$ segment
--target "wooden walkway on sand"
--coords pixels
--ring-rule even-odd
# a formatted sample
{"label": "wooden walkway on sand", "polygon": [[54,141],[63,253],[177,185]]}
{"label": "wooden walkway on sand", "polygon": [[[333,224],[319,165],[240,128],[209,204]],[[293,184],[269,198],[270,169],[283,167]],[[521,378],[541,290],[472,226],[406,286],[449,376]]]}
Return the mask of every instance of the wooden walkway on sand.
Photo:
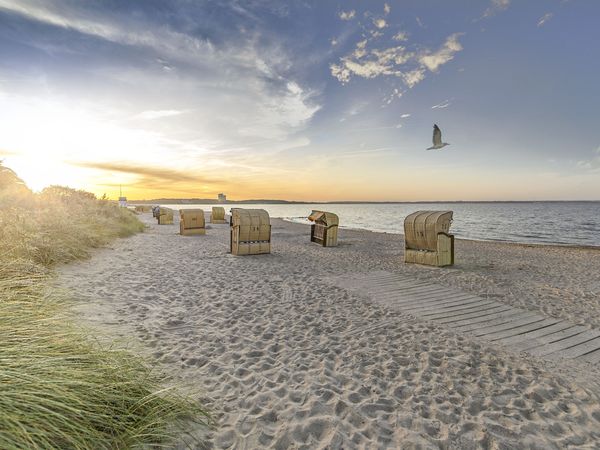
{"label": "wooden walkway on sand", "polygon": [[376,302],[425,320],[429,320],[457,331],[467,333],[485,340],[508,346],[513,351],[524,351],[530,354],[552,360],[565,359],[576,359],[596,364],[600,363],[600,331],[572,324],[563,320],[547,318],[539,314],[507,305],[489,298],[477,296],[447,287],[397,274],[386,272],[374,272],[366,274],[353,274],[329,279],[332,283],[344,289],[361,293]]}

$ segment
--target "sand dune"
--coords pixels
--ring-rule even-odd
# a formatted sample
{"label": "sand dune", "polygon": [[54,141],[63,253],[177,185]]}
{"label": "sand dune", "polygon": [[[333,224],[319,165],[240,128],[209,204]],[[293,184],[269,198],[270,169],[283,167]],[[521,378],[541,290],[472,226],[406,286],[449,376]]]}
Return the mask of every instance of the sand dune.
{"label": "sand dune", "polygon": [[442,269],[402,264],[402,237],[361,231],[341,230],[339,248],[323,248],[308,242],[308,226],[273,220],[273,254],[247,257],[228,255],[228,225],[210,225],[206,236],[180,237],[177,226],[157,226],[148,214],[141,217],[151,226],[146,233],[119,241],[112,248],[98,251],[90,261],[62,268],[61,282],[73,290],[82,319],[140,349],[192,390],[213,411],[219,426],[208,434],[213,448],[459,448],[595,448],[600,440],[600,388],[588,381],[599,375],[598,368],[547,362],[478,341],[382,306],[327,282],[328,277],[348,273],[383,270],[408,274],[478,294],[491,294],[501,302],[600,328],[600,251],[595,250],[457,241],[457,267]]}

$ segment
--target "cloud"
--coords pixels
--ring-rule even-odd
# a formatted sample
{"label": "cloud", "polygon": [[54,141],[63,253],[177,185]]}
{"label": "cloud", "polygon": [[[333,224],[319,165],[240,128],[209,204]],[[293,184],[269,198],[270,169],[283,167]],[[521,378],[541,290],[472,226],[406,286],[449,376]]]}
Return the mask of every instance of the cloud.
{"label": "cloud", "polygon": [[[272,140],[262,144],[258,150],[265,152],[272,146],[301,132],[320,107],[320,92],[306,86],[295,77],[294,66],[300,58],[281,40],[272,38],[270,30],[264,30],[260,16],[253,20],[251,12],[247,7],[235,10],[235,14],[243,15],[244,32],[221,32],[221,24],[195,22],[205,12],[198,2],[173,2],[177,7],[160,2],[160,8],[149,5],[141,15],[138,7],[131,7],[125,2],[117,2],[114,8],[104,8],[93,2],[73,2],[69,0],[0,0],[0,9],[5,9],[28,19],[50,25],[42,38],[51,43],[55,41],[85,48],[87,54],[78,56],[87,67],[79,73],[70,72],[68,78],[61,73],[49,82],[54,95],[63,97],[57,101],[87,109],[82,104],[93,105],[96,110],[105,110],[116,125],[121,120],[123,127],[132,128],[131,118],[136,119],[135,127],[167,138],[172,142],[168,150],[179,156],[189,157],[201,165],[198,154],[204,155],[206,150],[239,154],[243,146],[248,151],[247,141]],[[41,38],[22,33],[20,39],[29,44]],[[219,7],[232,7],[233,3],[219,2]],[[62,85],[64,79],[75,80],[72,85]],[[79,68],[69,60],[68,70]],[[156,120],[170,117],[174,120]]]}
{"label": "cloud", "polygon": [[148,110],[140,113],[134,116],[134,119],[152,120],[160,118],[176,116],[184,113],[184,111],[176,110]]}
{"label": "cloud", "polygon": [[200,174],[189,171],[171,169],[171,168],[151,166],[139,164],[132,162],[121,161],[113,162],[85,161],[76,161],[69,164],[79,167],[94,169],[109,172],[115,172],[129,174],[153,184],[165,183],[208,184],[213,184],[220,181],[205,177]]}
{"label": "cloud", "polygon": [[399,117],[402,119],[411,117],[411,114],[407,113],[403,114]]}
{"label": "cloud", "polygon": [[384,14],[387,15],[391,12],[391,8],[388,3],[385,3],[384,6]]}
{"label": "cloud", "polygon": [[431,109],[444,109],[450,106],[451,104],[450,100],[444,100],[444,101],[438,104],[432,106]]}
{"label": "cloud", "polygon": [[483,15],[484,18],[488,18],[493,16],[498,13],[507,10],[510,5],[511,0],[491,0],[491,4],[486,10]]}
{"label": "cloud", "polygon": [[408,39],[408,33],[406,32],[399,32],[391,38],[394,40],[399,41],[407,41]]}
{"label": "cloud", "polygon": [[382,29],[386,27],[387,25],[385,19],[379,18],[375,19],[373,19],[373,23],[378,29]]}
{"label": "cloud", "polygon": [[351,10],[346,12],[343,11],[339,13],[339,15],[340,19],[348,21],[353,19],[355,16],[356,12],[355,10]]}
{"label": "cloud", "polygon": [[537,24],[537,27],[541,27],[542,26],[553,17],[553,13],[549,13],[551,12],[544,14],[539,20]]}
{"label": "cloud", "polygon": [[577,166],[582,169],[593,172],[600,172],[600,146],[594,151],[595,155],[588,160],[581,160],[577,162]]}
{"label": "cloud", "polygon": [[441,66],[452,60],[457,52],[461,51],[463,47],[458,40],[462,33],[454,33],[448,37],[442,47],[436,51],[420,48],[411,52],[405,45],[385,48],[368,48],[369,41],[365,39],[358,42],[352,52],[340,58],[338,63],[330,65],[331,74],[343,84],[348,83],[353,76],[370,79],[382,76],[393,76],[402,81],[404,85],[410,89],[422,81],[425,77],[427,71],[437,72]]}
{"label": "cloud", "polygon": [[459,43],[458,38],[464,33],[455,33],[449,36],[444,44],[438,51],[431,53],[425,53],[419,57],[419,62],[428,69],[433,72],[437,71],[440,66],[452,60],[455,54],[463,49],[462,45]]}

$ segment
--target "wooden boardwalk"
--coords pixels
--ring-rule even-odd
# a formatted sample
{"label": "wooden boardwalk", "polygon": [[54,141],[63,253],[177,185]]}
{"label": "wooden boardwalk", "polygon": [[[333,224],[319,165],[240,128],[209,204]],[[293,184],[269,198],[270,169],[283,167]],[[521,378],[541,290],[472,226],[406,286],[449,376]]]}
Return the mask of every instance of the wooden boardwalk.
{"label": "wooden boardwalk", "polygon": [[504,345],[513,350],[522,351],[548,359],[576,359],[594,364],[600,364],[600,331],[572,324],[563,320],[547,318],[539,314],[507,305],[489,298],[477,296],[447,287],[387,272],[374,272],[366,274],[356,274],[333,278],[329,280],[338,287],[365,295],[375,302],[405,312],[422,319],[429,320],[459,332],[468,333],[482,339]]}

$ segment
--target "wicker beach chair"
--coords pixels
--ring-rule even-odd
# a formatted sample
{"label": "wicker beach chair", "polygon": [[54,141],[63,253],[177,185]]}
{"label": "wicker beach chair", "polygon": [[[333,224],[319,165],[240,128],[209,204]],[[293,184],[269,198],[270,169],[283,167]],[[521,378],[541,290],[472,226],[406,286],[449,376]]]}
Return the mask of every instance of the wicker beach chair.
{"label": "wicker beach chair", "polygon": [[174,214],[172,209],[163,207],[158,207],[158,209],[155,217],[157,218],[159,226],[160,225],[164,225],[173,224],[173,218]]}
{"label": "wicker beach chair", "polygon": [[210,223],[215,224],[223,224],[227,223],[225,219],[225,209],[222,207],[212,207],[212,211],[210,217]]}
{"label": "wicker beach chair", "polygon": [[454,236],[448,234],[453,215],[453,211],[418,211],[407,216],[404,222],[405,246],[405,262],[437,266],[446,266],[454,264]]}
{"label": "wicker beach chair", "polygon": [[311,214],[307,219],[314,222],[311,226],[311,242],[315,242],[325,247],[337,246],[338,229],[339,219],[337,215],[333,213],[313,210]]}
{"label": "wicker beach chair", "polygon": [[198,235],[203,235],[206,233],[204,211],[201,209],[179,209],[180,217],[180,234],[185,236]]}
{"label": "wicker beach chair", "polygon": [[270,219],[267,211],[260,209],[253,209],[231,208],[230,231],[230,247],[232,255],[249,255],[266,254],[270,253],[271,247],[271,230]]}

